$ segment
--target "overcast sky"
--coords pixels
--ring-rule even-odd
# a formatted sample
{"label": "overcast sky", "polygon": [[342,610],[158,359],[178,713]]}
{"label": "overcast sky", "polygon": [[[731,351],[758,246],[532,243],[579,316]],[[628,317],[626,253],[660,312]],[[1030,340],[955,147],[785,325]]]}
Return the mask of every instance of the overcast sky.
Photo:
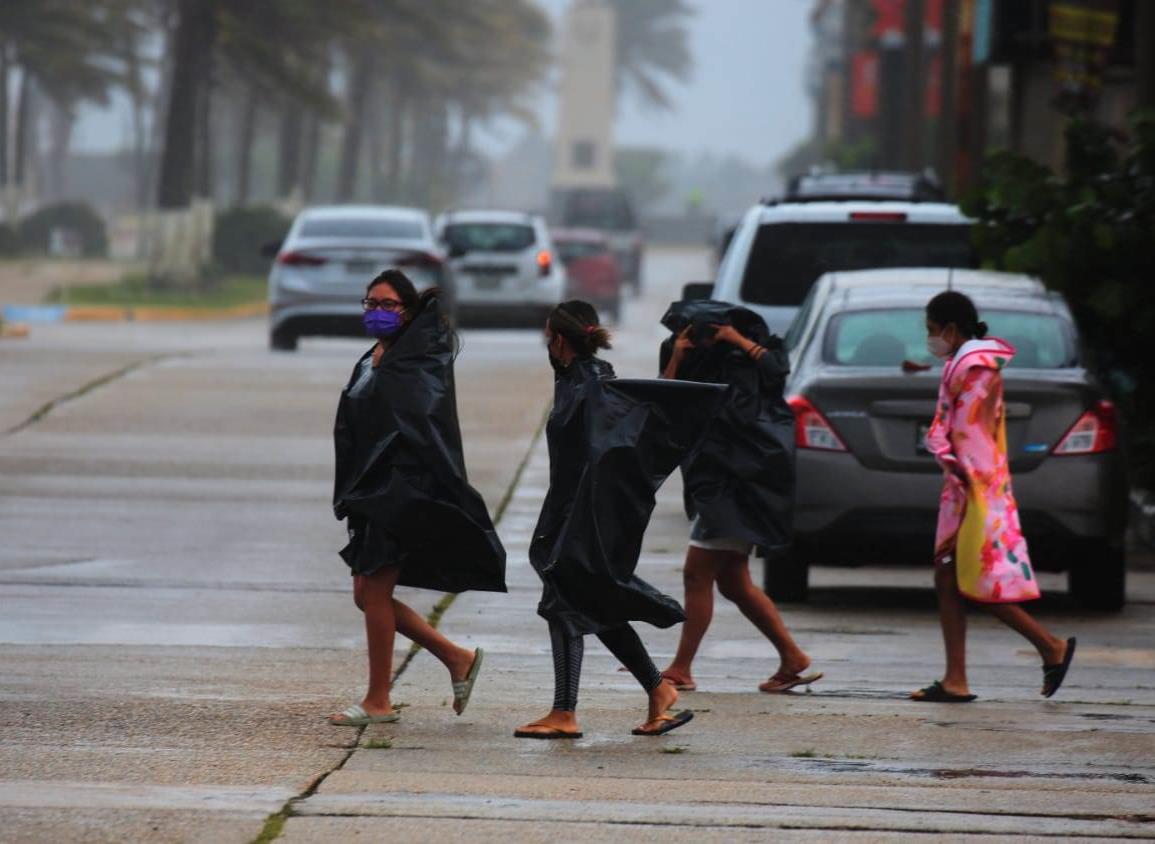
{"label": "overcast sky", "polygon": [[[813,0],[691,0],[698,10],[691,24],[691,47],[696,65],[689,85],[671,85],[675,109],[669,113],[647,110],[628,100],[621,105],[616,135],[620,144],[654,146],[687,153],[735,154],[759,166],[775,161],[808,133],[812,119],[811,107],[805,93],[805,73],[810,37],[807,21]],[[112,109],[83,108],[75,137],[77,150],[108,150],[119,145],[128,128],[127,104],[119,96]],[[494,131],[490,141],[495,147],[512,143],[521,132],[507,126]],[[569,0],[538,0],[553,16],[558,26]],[[543,93],[542,120],[545,131],[553,130],[549,93]]]}

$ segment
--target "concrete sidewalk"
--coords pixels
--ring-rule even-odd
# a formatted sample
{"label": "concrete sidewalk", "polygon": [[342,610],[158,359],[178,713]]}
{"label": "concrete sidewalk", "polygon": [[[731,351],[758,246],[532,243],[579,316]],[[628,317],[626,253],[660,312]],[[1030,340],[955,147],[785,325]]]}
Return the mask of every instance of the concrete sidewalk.
{"label": "concrete sidewalk", "polygon": [[[692,724],[662,738],[632,737],[629,729],[643,719],[646,698],[593,637],[589,637],[579,714],[586,737],[575,742],[514,740],[513,728],[546,712],[552,697],[552,672],[545,623],[534,614],[540,587],[525,554],[549,474],[544,442],[539,440],[499,528],[510,552],[509,596],[468,593],[454,601],[441,626],[452,638],[487,648],[486,668],[465,717],[452,716],[448,678],[436,660],[421,652],[403,675],[394,696],[406,705],[402,723],[368,728],[354,753],[311,794],[293,803],[283,839],[292,842],[344,840],[358,835],[404,841],[621,841],[762,841],[787,837],[889,838],[897,835],[1155,837],[1155,691],[1152,687],[1155,577],[1137,576],[1123,631],[1104,638],[1095,619],[1070,610],[1060,597],[1042,611],[1060,633],[1080,635],[1080,655],[1061,694],[1051,702],[1039,698],[1040,670],[1021,640],[985,619],[975,618],[970,651],[974,686],[982,701],[964,707],[914,703],[904,693],[940,675],[936,616],[929,590],[911,588],[930,573],[817,571],[814,604],[786,609],[789,623],[826,677],[810,693],[768,697],[755,688],[776,667],[770,647],[730,605],[721,603],[695,670],[701,692],[684,693],[680,703],[698,713]],[[645,543],[642,576],[680,597],[679,569],[687,531],[674,481],[664,493]],[[661,666],[671,657],[678,632],[638,626]],[[868,589],[845,584],[882,581]]]}

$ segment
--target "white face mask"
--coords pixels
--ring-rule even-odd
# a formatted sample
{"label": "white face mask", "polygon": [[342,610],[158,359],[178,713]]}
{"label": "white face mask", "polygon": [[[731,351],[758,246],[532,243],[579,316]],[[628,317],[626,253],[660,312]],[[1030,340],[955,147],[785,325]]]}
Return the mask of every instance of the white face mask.
{"label": "white face mask", "polygon": [[929,336],[927,339],[927,349],[930,354],[939,359],[945,359],[951,355],[951,346],[940,336]]}

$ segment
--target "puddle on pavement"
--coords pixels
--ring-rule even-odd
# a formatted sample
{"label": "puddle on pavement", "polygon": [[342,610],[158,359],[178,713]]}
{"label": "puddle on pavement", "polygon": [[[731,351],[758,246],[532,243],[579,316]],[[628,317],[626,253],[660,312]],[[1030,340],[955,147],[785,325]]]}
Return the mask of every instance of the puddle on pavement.
{"label": "puddle on pavement", "polygon": [[[969,768],[938,768],[898,765],[893,763],[847,759],[820,759],[790,759],[790,766],[807,772],[826,773],[886,774],[931,779],[948,780],[978,778],[1015,779],[1021,778],[1096,781],[1110,781],[1131,784],[1155,784],[1155,776],[1132,772],[1115,771],[1095,772],[1061,772],[1030,770],[1012,770]],[[774,759],[772,764],[781,765],[781,759]]]}

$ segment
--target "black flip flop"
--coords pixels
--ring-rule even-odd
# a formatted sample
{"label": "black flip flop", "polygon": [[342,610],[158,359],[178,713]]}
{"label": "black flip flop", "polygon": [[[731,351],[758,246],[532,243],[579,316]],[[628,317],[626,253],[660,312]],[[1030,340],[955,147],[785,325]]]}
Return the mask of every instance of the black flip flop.
{"label": "black flip flop", "polygon": [[684,725],[693,719],[694,713],[688,710],[684,710],[673,716],[662,716],[662,726],[656,730],[644,730],[641,728],[636,728],[632,730],[632,734],[636,736],[656,736],[665,734]]}
{"label": "black flip flop", "polygon": [[974,694],[961,695],[950,692],[943,687],[941,681],[936,680],[930,685],[920,690],[922,697],[910,697],[914,702],[952,703],[966,703],[974,701],[978,696]]}
{"label": "black flip flop", "polygon": [[550,728],[551,732],[541,732],[527,731],[519,729],[515,730],[514,736],[518,738],[524,738],[546,740],[571,739],[578,739],[583,737],[583,732],[569,732],[554,728]]}
{"label": "black flip flop", "polygon": [[1076,646],[1076,637],[1067,638],[1067,649],[1063,661],[1057,664],[1043,666],[1044,684],[1043,695],[1048,698],[1052,697],[1060,688],[1066,676],[1072,661]]}

